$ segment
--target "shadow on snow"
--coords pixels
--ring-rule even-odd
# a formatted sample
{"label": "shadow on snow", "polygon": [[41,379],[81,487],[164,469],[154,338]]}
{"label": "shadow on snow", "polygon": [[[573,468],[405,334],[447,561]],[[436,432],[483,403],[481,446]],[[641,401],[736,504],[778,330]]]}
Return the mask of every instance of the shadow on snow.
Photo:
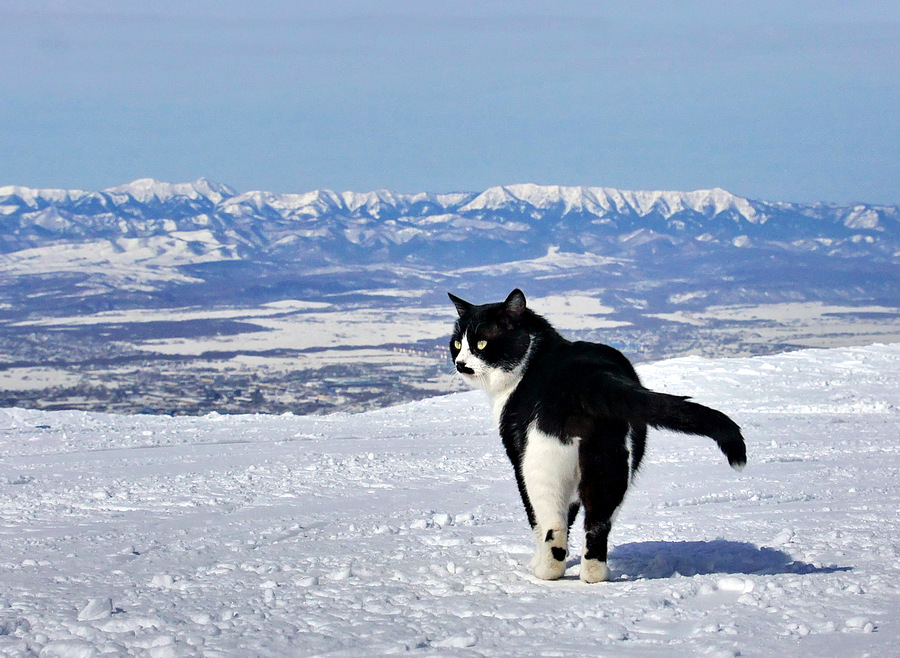
{"label": "shadow on snow", "polygon": [[618,575],[626,575],[630,579],[657,579],[673,577],[676,573],[686,576],[709,574],[745,574],[749,575],[830,573],[851,570],[851,567],[821,566],[795,560],[785,551],[768,547],[759,547],[749,543],[718,539],[713,541],[671,542],[664,541],[627,543],[614,547],[609,556],[610,568]]}

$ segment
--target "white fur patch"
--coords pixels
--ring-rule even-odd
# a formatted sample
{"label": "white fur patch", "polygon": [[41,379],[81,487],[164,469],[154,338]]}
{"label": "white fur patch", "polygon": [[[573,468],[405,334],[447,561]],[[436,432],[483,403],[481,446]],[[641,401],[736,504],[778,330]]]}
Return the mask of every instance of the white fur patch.
{"label": "white fur patch", "polygon": [[461,348],[455,360],[455,363],[464,365],[474,369],[470,362],[473,361],[473,356],[469,345],[467,336],[463,335],[461,338]]}
{"label": "white fur patch", "polygon": [[455,362],[473,370],[474,374],[470,375],[463,375],[468,383],[472,386],[484,390],[488,395],[491,401],[493,415],[495,422],[499,424],[506,402],[521,380],[531,352],[531,345],[521,362],[512,370],[505,370],[486,363],[471,350],[467,336],[463,335],[461,339],[461,348]]}
{"label": "white fur patch", "polygon": [[[542,432],[533,424],[528,428],[526,445],[521,464],[524,484],[536,521],[535,532],[536,552],[531,564],[537,577],[549,579],[559,578],[565,572],[565,560],[560,560],[552,553],[554,548],[566,551],[568,542],[568,510],[571,503],[577,501],[577,490],[580,479],[578,448],[580,440],[576,438],[566,445],[555,437]],[[546,539],[552,530],[552,539]]]}

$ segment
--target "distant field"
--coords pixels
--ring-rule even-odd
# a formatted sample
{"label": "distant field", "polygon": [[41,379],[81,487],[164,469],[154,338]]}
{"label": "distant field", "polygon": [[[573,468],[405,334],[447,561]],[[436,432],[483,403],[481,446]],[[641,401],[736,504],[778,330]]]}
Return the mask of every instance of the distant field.
{"label": "distant field", "polygon": [[[460,390],[462,384],[454,377],[444,347],[456,314],[450,304],[432,305],[407,295],[384,296],[382,291],[372,292],[365,307],[345,308],[337,302],[285,300],[248,308],[189,309],[135,309],[7,323],[3,335],[25,337],[34,344],[35,354],[0,364],[0,405],[52,409],[70,408],[136,413],[200,414],[210,412],[306,413],[365,410]],[[581,291],[530,298],[529,304],[569,336],[612,343],[638,362],[691,354],[712,356],[764,354],[806,347],[826,347],[900,342],[900,307],[832,305],[815,302],[714,306],[701,310],[654,313],[651,308],[617,310],[600,302],[601,291]]]}

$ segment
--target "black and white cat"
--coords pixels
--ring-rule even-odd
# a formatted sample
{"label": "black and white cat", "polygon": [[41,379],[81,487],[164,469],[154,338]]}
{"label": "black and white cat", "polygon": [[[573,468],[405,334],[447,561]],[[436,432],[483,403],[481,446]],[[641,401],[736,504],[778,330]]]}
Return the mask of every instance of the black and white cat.
{"label": "black and white cat", "polygon": [[657,393],[643,387],[628,359],[616,349],[602,344],[567,341],[543,318],[526,307],[525,295],[517,288],[502,302],[476,306],[450,294],[459,314],[449,348],[457,370],[471,384],[488,392],[503,443],[513,466],[518,487],[536,542],[536,552],[530,566],[539,579],[557,579],[565,573],[569,528],[583,505],[585,540],[579,577],[586,582],[608,580],[607,543],[611,526],[644,453],[647,425],[713,438],[734,468],[740,470],[746,463],[745,445],[739,427],[722,412],[688,401],[686,397]]}

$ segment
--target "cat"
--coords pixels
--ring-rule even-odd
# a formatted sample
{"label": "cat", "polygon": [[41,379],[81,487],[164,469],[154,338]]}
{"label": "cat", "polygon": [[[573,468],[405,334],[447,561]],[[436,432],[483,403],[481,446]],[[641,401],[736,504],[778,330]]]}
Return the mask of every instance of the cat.
{"label": "cat", "polygon": [[505,449],[513,467],[520,495],[535,537],[536,549],[530,567],[537,578],[553,580],[565,574],[569,531],[582,505],[584,509],[584,544],[579,577],[590,584],[610,579],[606,549],[612,523],[643,458],[648,426],[713,438],[733,468],[740,471],[746,463],[746,447],[739,427],[725,414],[677,396],[655,392],[643,387],[631,363],[621,352],[605,344],[570,341],[559,334],[546,319],[527,308],[524,294],[518,289],[512,291],[504,302],[475,305],[448,293],[459,314],[450,342],[450,352],[456,369],[471,386],[487,391]]}

